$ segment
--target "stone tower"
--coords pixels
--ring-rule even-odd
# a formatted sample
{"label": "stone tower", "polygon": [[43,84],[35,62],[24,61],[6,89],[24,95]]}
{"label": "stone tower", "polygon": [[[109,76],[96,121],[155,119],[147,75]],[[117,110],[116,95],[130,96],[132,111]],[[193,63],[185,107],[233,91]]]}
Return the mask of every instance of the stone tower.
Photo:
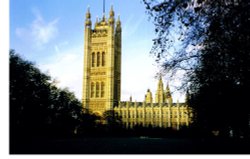
{"label": "stone tower", "polygon": [[97,18],[93,30],[92,27],[91,16],[89,7],[86,14],[85,24],[84,41],[84,66],[83,89],[83,97],[82,99],[83,107],[95,113],[102,115],[103,112],[107,110],[112,110],[114,106],[116,106],[120,100],[121,88],[121,34],[122,32],[120,18],[115,21],[115,14],[111,5],[111,7],[108,18],[105,17],[105,13],[103,13],[103,17],[100,19]]}

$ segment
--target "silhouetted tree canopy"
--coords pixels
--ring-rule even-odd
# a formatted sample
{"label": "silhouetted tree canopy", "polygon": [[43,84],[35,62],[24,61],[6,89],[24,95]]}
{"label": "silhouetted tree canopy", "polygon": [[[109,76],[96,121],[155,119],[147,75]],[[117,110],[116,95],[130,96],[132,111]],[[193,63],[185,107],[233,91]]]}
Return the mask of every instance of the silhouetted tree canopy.
{"label": "silhouetted tree canopy", "polygon": [[79,119],[83,113],[82,110],[81,104],[74,94],[65,89],[61,89],[56,87],[53,81],[50,76],[43,73],[32,63],[23,59],[11,49],[10,54],[10,133],[16,136],[17,135],[33,136],[40,135],[44,136],[49,135],[53,135],[53,134],[58,136],[63,135],[72,134],[75,128],[79,123]]}
{"label": "silhouetted tree canopy", "polygon": [[249,128],[249,106],[247,98],[250,85],[250,29],[250,2],[246,0],[169,0],[160,1],[143,0],[146,6],[147,10],[155,25],[157,37],[155,38],[151,52],[156,55],[160,64],[165,72],[174,74],[180,70],[184,72],[183,85],[190,90],[190,105],[196,109],[196,120],[198,125],[204,129],[209,130],[219,130],[228,134],[231,129],[236,136],[243,132],[246,133]]}
{"label": "silhouetted tree canopy", "polygon": [[105,122],[105,123],[110,129],[120,127],[122,124],[122,119],[120,115],[119,117],[119,114],[113,110],[108,110],[103,113],[103,118]]}

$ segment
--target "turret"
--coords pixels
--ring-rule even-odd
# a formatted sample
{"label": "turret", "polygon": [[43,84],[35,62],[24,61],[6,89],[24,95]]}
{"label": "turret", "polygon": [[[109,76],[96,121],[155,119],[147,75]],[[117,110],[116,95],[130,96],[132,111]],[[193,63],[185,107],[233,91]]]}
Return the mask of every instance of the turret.
{"label": "turret", "polygon": [[165,102],[165,98],[163,86],[162,77],[160,76],[158,84],[158,86],[155,98],[155,102],[158,103],[164,103]]}
{"label": "turret", "polygon": [[87,88],[89,88],[89,80],[90,62],[90,54],[91,50],[89,46],[91,46],[91,19],[90,8],[88,7],[86,14],[85,24],[84,39],[84,65],[83,88],[83,99],[82,97],[83,108],[89,109],[89,101],[90,97],[89,93],[91,91]]}
{"label": "turret", "polygon": [[87,27],[91,28],[91,19],[90,8],[88,7],[86,15],[85,26],[86,27]]}
{"label": "turret", "polygon": [[110,10],[109,17],[109,23],[110,25],[114,25],[115,19],[114,18],[115,14],[113,10],[113,6],[112,5]]}
{"label": "turret", "polygon": [[148,103],[152,103],[153,102],[152,99],[152,94],[149,88],[147,91],[147,94],[145,96],[145,101],[148,105]]}
{"label": "turret", "polygon": [[166,91],[165,95],[166,93],[166,100],[167,102],[171,107],[172,103],[172,98],[169,86],[169,84],[167,84]]}
{"label": "turret", "polygon": [[118,18],[116,22],[116,30],[117,32],[121,32],[121,26],[120,15],[118,15]]}

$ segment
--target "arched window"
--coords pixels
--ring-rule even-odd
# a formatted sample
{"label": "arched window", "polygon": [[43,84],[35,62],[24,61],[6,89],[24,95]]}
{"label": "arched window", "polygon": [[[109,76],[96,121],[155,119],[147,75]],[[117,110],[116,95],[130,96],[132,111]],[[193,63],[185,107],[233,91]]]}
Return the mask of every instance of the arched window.
{"label": "arched window", "polygon": [[95,93],[95,86],[93,82],[91,84],[91,98],[93,98]]}
{"label": "arched window", "polygon": [[105,66],[105,52],[102,52],[102,66]]}
{"label": "arched window", "polygon": [[92,56],[92,67],[96,66],[95,65],[95,53],[93,51]]}
{"label": "arched window", "polygon": [[104,97],[105,93],[105,85],[103,81],[101,84],[101,97]]}
{"label": "arched window", "polygon": [[101,66],[100,65],[100,53],[98,51],[97,56],[97,67]]}
{"label": "arched window", "polygon": [[99,95],[99,83],[97,81],[96,86],[96,96],[98,99]]}

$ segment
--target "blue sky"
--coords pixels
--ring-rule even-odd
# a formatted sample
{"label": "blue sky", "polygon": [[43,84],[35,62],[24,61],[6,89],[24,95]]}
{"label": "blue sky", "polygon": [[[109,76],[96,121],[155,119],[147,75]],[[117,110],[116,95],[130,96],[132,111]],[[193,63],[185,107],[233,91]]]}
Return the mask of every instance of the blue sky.
{"label": "blue sky", "polygon": [[[10,0],[10,48],[14,49],[26,59],[35,62],[38,67],[44,72],[49,73],[52,77],[58,81],[58,87],[68,87],[71,91],[75,92],[76,96],[81,100],[82,92],[83,62],[84,21],[86,11],[89,5],[92,18],[92,25],[95,21],[97,16],[102,17],[103,0],[15,0]],[[112,4],[115,12],[115,18],[119,13],[122,24],[122,91],[121,100],[128,100],[130,95],[133,95],[133,100],[142,101],[147,89],[150,88],[154,95],[156,89],[158,80],[154,78],[157,71],[157,67],[153,57],[149,54],[152,44],[152,40],[155,36],[153,23],[148,20],[148,16],[145,12],[145,8],[141,0],[106,0],[106,18]],[[174,99],[181,98],[178,93],[174,95]],[[164,80],[165,86],[168,81],[171,87],[171,81]]]}

